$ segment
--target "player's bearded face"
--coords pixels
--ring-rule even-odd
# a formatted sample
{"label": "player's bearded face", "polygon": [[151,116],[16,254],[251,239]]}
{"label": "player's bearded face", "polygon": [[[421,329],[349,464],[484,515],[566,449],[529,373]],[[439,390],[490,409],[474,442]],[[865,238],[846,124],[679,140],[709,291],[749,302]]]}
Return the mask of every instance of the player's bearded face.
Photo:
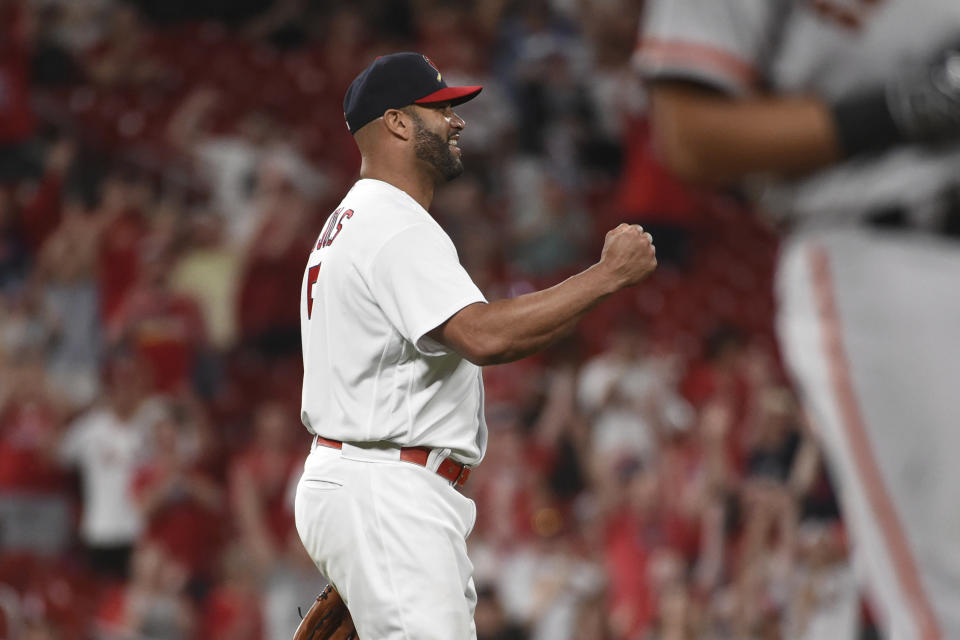
{"label": "player's bearded face", "polygon": [[423,121],[416,114],[412,114],[417,128],[415,136],[415,153],[418,159],[432,166],[443,179],[448,181],[461,175],[463,171],[462,162],[455,150],[450,146],[450,138],[455,132],[448,129],[448,138],[429,130]]}

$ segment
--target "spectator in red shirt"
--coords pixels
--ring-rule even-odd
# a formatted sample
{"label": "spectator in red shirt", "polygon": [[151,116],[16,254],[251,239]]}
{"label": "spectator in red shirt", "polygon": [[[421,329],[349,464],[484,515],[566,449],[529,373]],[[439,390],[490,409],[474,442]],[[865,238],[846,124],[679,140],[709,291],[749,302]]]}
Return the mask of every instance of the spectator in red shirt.
{"label": "spectator in red shirt", "polygon": [[284,162],[278,162],[276,166],[263,165],[258,173],[254,204],[258,210],[258,226],[248,245],[242,275],[237,308],[242,337],[258,346],[264,353],[278,355],[299,353],[299,314],[297,306],[287,303],[296,298],[303,271],[302,255],[314,240],[314,234],[310,224],[314,212],[312,203],[303,189],[296,184]]}
{"label": "spectator in red shirt", "polygon": [[152,454],[151,459],[136,471],[132,487],[135,503],[143,515],[145,523],[145,539],[159,544],[201,584],[209,578],[211,568],[210,563],[222,538],[225,512],[222,492],[215,482],[197,464],[199,440],[188,417],[169,406],[163,417],[155,423],[151,434]]}
{"label": "spectator in red shirt", "polygon": [[257,408],[254,420],[254,437],[247,450],[234,459],[229,472],[230,499],[240,536],[249,553],[249,560],[265,573],[285,554],[294,528],[292,511],[288,493],[293,475],[298,474],[305,452],[293,447],[292,435],[297,432],[291,425],[295,424],[283,406],[268,402]]}
{"label": "spectator in red shirt", "polygon": [[729,469],[739,477],[744,474],[748,452],[751,422],[755,419],[763,390],[776,380],[769,357],[758,345],[750,344],[747,335],[738,328],[722,325],[713,330],[705,339],[703,357],[692,364],[681,384],[681,391],[701,414],[701,419],[709,413],[722,413],[724,425],[722,437]]}
{"label": "spectator in red shirt", "polygon": [[152,373],[154,390],[173,394],[190,388],[197,354],[204,348],[206,332],[202,314],[193,298],[175,292],[169,287],[168,278],[171,262],[171,255],[161,248],[147,248],[140,254],[140,275],[119,308],[109,330],[111,344],[127,344],[147,362]]}
{"label": "spectator in red shirt", "polygon": [[55,446],[62,410],[49,388],[44,374],[43,361],[38,355],[21,358],[11,366],[2,371],[5,393],[0,394],[0,490],[33,491],[55,491],[63,488],[64,476],[50,454]]}
{"label": "spectator in red shirt", "polygon": [[[611,613],[619,630],[628,635],[650,628],[654,618],[657,597],[657,583],[667,583],[666,579],[651,580],[665,564],[657,559],[670,558],[673,563],[685,567],[689,550],[698,548],[699,512],[685,513],[676,509],[663,497],[681,489],[665,485],[661,469],[656,466],[642,466],[638,463],[622,468],[622,477],[625,484],[624,503],[611,517],[608,526],[606,549],[608,569],[611,575],[610,595]],[[684,570],[672,570],[683,576]]]}
{"label": "spectator in red shirt", "polygon": [[148,231],[148,227],[134,193],[136,187],[118,173],[109,174],[102,182],[99,191],[99,203],[95,215],[103,230],[99,246],[98,265],[101,317],[105,324],[112,322],[119,308],[137,279],[141,254]]}
{"label": "spectator in red shirt", "polygon": [[264,625],[261,603],[262,595],[258,587],[255,567],[249,562],[246,548],[240,544],[233,544],[224,551],[221,557],[220,581],[206,599],[203,615],[200,636],[206,640],[262,640]]}
{"label": "spectator in red shirt", "polygon": [[162,547],[151,544],[140,544],[133,554],[130,581],[108,590],[101,602],[96,615],[97,637],[106,640],[120,640],[128,638],[149,638],[153,640],[180,640],[190,637],[195,623],[195,611],[184,593],[187,577],[186,569],[165,552]]}
{"label": "spectator in red shirt", "polygon": [[27,246],[33,255],[38,254],[47,239],[60,223],[65,176],[70,169],[77,151],[76,142],[68,137],[53,142],[47,149],[42,173],[36,183],[30,182],[20,188],[21,196],[21,221]]}

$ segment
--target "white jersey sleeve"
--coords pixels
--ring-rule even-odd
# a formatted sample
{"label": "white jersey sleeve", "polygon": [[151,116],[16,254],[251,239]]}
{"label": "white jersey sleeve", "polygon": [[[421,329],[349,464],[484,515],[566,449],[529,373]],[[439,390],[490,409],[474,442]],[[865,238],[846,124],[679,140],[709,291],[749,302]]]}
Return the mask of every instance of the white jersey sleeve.
{"label": "white jersey sleeve", "polygon": [[763,62],[768,59],[775,45],[775,36],[779,30],[777,24],[785,15],[782,0],[648,0],[634,62],[644,76],[650,79],[683,79],[702,83],[731,94],[747,94],[762,83],[764,77]]}
{"label": "white jersey sleeve", "polygon": [[421,223],[404,229],[387,240],[373,258],[369,271],[369,284],[371,291],[384,313],[400,334],[412,343],[419,352],[425,355],[437,355],[447,353],[448,349],[426,335],[467,305],[487,301],[460,263],[455,247],[450,239],[435,224]]}

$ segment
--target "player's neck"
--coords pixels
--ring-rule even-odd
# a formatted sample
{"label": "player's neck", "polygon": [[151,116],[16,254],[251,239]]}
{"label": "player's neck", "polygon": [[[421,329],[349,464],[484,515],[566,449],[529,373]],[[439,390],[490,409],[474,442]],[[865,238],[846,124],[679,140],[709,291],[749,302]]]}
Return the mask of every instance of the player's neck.
{"label": "player's neck", "polygon": [[432,177],[426,176],[419,172],[400,171],[392,170],[386,167],[379,167],[367,162],[363,162],[360,173],[360,179],[375,179],[389,184],[405,192],[426,210],[429,211],[435,191],[436,185]]}

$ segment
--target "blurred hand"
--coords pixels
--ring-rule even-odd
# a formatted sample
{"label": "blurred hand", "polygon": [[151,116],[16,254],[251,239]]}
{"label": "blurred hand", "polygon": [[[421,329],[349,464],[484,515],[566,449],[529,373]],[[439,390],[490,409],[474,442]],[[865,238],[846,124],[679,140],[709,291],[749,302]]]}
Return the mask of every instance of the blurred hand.
{"label": "blurred hand", "polygon": [[908,139],[921,142],[934,143],[957,139],[960,135],[960,45],[954,45],[925,64],[902,69],[887,86],[886,96],[891,115],[899,128]]}

